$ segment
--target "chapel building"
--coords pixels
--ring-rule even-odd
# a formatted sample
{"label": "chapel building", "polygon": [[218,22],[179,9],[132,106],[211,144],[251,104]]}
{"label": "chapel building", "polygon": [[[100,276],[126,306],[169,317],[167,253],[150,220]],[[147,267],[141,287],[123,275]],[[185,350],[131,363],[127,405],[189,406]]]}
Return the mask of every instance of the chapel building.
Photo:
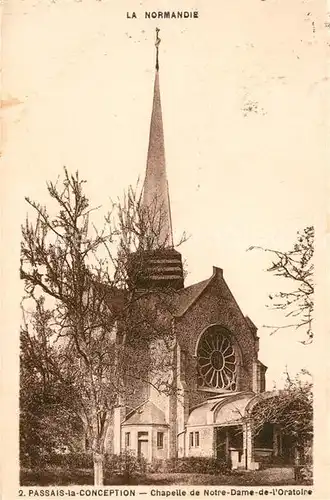
{"label": "chapel building", "polygon": [[[158,229],[146,236],[147,243],[141,243],[141,251],[146,258],[145,271],[138,276],[137,286],[144,290],[171,290],[171,307],[167,320],[171,327],[175,341],[173,373],[177,391],[170,394],[162,394],[147,384],[131,399],[123,402],[114,412],[113,423],[109,431],[108,450],[117,453],[129,450],[151,462],[155,460],[177,457],[214,457],[228,461],[233,468],[257,469],[264,460],[270,461],[282,453],[282,437],[279,429],[273,425],[267,425],[257,437],[252,435],[249,416],[255,404],[267,396],[265,378],[267,367],[258,359],[259,341],[256,327],[250,318],[243,314],[224,278],[223,270],[217,267],[210,268],[210,275],[204,280],[185,288],[181,254],[173,248],[172,219],[166,170],[158,56],[159,37],[157,31],[157,56],[146,172],[143,190],[143,204],[147,209],[153,204],[157,205],[162,221],[154,217],[154,224]],[[152,240],[157,231],[157,241]]]}

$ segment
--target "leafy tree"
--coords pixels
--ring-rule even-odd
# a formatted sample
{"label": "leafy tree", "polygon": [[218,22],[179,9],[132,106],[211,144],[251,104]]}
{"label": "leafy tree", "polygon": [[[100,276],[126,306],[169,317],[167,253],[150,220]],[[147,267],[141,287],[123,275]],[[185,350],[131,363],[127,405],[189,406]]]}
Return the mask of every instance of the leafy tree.
{"label": "leafy tree", "polygon": [[286,328],[293,327],[297,329],[305,329],[307,335],[307,339],[304,343],[311,342],[314,336],[313,325],[314,299],[314,265],[313,261],[314,249],[314,226],[308,226],[304,230],[297,233],[297,239],[291,250],[283,251],[252,246],[249,250],[258,248],[272,254],[272,265],[266,270],[278,277],[285,278],[290,284],[288,291],[282,291],[270,294],[269,298],[271,302],[270,308],[283,311],[285,316],[288,320],[286,324],[278,326],[267,326],[275,332],[282,328]]}
{"label": "leafy tree", "polygon": [[[176,390],[171,375],[172,358],[174,346],[169,309],[170,293],[141,292],[134,287],[134,277],[143,267],[143,251],[136,260],[131,258],[132,246],[145,234],[149,234],[148,222],[152,217],[145,218],[139,202],[130,194],[127,203],[114,205],[117,217],[110,214],[101,233],[90,222],[92,210],[83,189],[84,182],[79,179],[78,173],[70,175],[65,168],[63,185],[50,182],[47,186],[49,195],[58,208],[56,215],[52,217],[45,207],[27,198],[36,215],[34,223],[27,219],[22,228],[21,261],[21,276],[25,283],[25,307],[40,302],[40,296],[46,297],[49,322],[47,333],[40,331],[39,341],[34,343],[34,351],[41,366],[39,372],[40,385],[54,368],[52,361],[56,359],[57,380],[61,387],[68,387],[75,413],[81,418],[93,455],[95,484],[103,484],[103,466],[105,451],[105,441],[114,408],[121,405],[138,384],[152,384],[159,392]],[[23,343],[26,348],[31,339],[29,328],[24,328],[22,334]],[[26,360],[23,355],[23,371]]]}

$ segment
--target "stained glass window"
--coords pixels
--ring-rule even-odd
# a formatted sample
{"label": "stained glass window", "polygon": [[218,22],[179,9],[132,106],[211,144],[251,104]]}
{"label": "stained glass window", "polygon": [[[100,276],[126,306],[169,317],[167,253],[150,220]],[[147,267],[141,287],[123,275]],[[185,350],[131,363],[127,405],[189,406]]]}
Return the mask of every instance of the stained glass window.
{"label": "stained glass window", "polygon": [[216,325],[207,329],[203,334],[199,342],[197,351],[198,367],[198,378],[199,386],[210,388],[232,390],[236,390],[237,361],[234,347],[230,339],[230,333],[224,328]]}

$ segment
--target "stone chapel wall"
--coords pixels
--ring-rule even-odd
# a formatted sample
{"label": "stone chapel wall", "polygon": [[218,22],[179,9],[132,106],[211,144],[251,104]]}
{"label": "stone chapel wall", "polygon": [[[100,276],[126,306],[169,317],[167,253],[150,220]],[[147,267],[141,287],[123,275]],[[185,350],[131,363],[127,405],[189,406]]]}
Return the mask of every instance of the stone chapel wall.
{"label": "stone chapel wall", "polygon": [[212,281],[197,300],[182,317],[176,318],[175,325],[178,341],[185,356],[185,376],[190,408],[216,394],[211,391],[199,391],[197,384],[197,361],[195,356],[196,345],[203,331],[208,327],[215,324],[221,325],[231,332],[233,340],[241,353],[241,365],[239,369],[237,391],[253,391],[253,367],[257,360],[257,342],[237,304],[223,278],[220,276]]}

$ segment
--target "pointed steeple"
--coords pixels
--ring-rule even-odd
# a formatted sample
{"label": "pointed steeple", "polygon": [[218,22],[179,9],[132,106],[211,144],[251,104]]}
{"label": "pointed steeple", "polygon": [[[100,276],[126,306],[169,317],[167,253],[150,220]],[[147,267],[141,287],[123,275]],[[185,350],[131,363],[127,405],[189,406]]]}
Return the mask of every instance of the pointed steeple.
{"label": "pointed steeple", "polygon": [[159,81],[159,45],[160,41],[158,34],[160,29],[156,29],[156,70],[154,86],[153,104],[151,118],[146,173],[143,187],[142,200],[142,212],[144,224],[144,231],[140,241],[139,249],[132,257],[132,281],[137,288],[142,290],[160,288],[180,289],[184,286],[182,259],[181,254],[173,248],[173,239],[168,185],[166,171],[164,138],[162,114]]}
{"label": "pointed steeple", "polygon": [[168,184],[166,170],[164,138],[160,91],[159,80],[159,60],[158,53],[160,40],[158,36],[159,29],[157,27],[156,32],[156,70],[154,86],[153,104],[151,118],[146,173],[143,189],[142,205],[146,212],[150,224],[147,247],[154,250],[158,248],[173,248],[173,238],[171,222],[171,216]]}

